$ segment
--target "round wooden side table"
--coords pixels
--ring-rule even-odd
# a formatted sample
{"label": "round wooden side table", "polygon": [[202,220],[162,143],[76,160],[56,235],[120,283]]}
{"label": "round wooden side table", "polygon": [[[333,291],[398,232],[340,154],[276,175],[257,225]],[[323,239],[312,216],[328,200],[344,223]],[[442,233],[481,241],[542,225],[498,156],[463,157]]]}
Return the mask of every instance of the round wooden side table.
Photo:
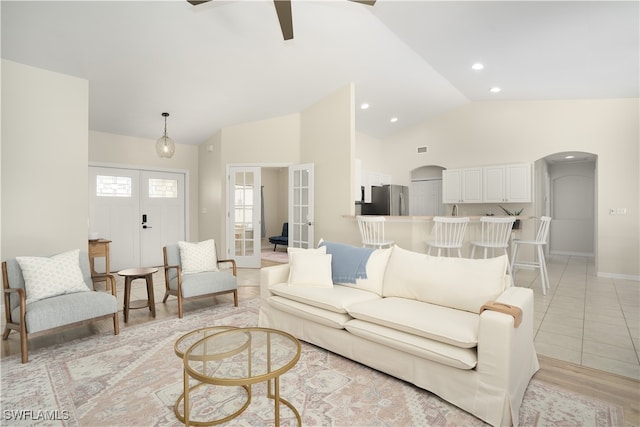
{"label": "round wooden side table", "polygon": [[[156,318],[155,304],[152,275],[158,271],[158,268],[134,268],[122,270],[117,274],[125,278],[124,299],[124,306],[123,310],[124,316],[124,322],[127,323],[129,311],[131,309],[137,309],[149,307],[153,318]],[[131,283],[137,279],[145,279],[147,290],[147,301],[143,301],[143,300],[131,302],[130,300],[131,294]]]}

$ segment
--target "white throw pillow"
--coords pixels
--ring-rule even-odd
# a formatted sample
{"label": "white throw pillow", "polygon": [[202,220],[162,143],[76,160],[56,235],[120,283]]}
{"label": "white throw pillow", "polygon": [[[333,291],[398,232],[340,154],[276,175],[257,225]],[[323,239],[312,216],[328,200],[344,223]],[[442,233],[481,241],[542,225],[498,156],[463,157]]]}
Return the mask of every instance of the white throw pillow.
{"label": "white throw pillow", "polygon": [[289,252],[289,259],[290,269],[288,281],[289,286],[310,287],[333,288],[331,269],[331,255],[327,254],[322,254],[315,250],[305,251],[306,250]]}
{"label": "white throw pillow", "polygon": [[326,254],[326,247],[322,246],[323,247],[304,249],[306,248],[287,247],[287,251],[290,257],[291,253],[295,253],[300,252],[305,253]]}
{"label": "white throw pillow", "polygon": [[385,297],[395,296],[417,300],[476,313],[478,313],[483,304],[498,297],[502,293],[509,282],[505,280],[508,258],[504,255],[495,258],[483,259],[452,258],[431,256],[406,250],[395,246],[391,255],[384,277],[383,293]]}
{"label": "white throw pillow", "polygon": [[194,243],[179,241],[178,244],[180,251],[182,273],[185,274],[195,273],[211,271],[218,271],[215,242],[212,238],[198,243]]}
{"label": "white throw pillow", "polygon": [[79,265],[79,249],[77,249],[49,257],[15,257],[20,266],[25,283],[26,303],[29,304],[39,300],[65,294],[80,292],[91,291],[84,281],[83,275]]}

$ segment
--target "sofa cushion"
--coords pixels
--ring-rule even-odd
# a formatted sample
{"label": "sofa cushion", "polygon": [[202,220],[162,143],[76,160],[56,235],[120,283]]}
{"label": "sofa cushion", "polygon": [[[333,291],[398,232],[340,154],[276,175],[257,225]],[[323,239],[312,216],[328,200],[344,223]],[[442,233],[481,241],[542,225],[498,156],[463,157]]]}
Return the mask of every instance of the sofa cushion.
{"label": "sofa cushion", "polygon": [[347,311],[352,317],[408,333],[464,348],[471,348],[477,346],[478,338],[479,315],[465,311],[448,308],[415,300],[395,297],[388,297],[375,300],[366,301],[348,306]]}
{"label": "sofa cushion", "polygon": [[91,291],[86,284],[79,263],[79,255],[80,251],[77,249],[49,257],[16,257],[24,278],[26,297],[26,303],[31,304],[40,300],[60,295],[79,292],[86,292]]}
{"label": "sofa cushion", "polygon": [[269,286],[269,290],[276,295],[316,307],[338,313],[347,313],[347,306],[364,301],[378,299],[382,298],[373,293],[350,287],[342,286],[335,286],[329,289],[325,288],[302,287],[290,286],[285,283]]}
{"label": "sofa cushion", "polygon": [[352,334],[416,356],[459,369],[473,369],[477,364],[477,353],[475,349],[458,347],[391,328],[357,319],[354,319],[346,323],[345,328]]}
{"label": "sofa cushion", "polygon": [[394,296],[412,299],[467,311],[474,313],[478,313],[483,304],[494,299],[503,292],[509,281],[505,280],[508,260],[506,255],[487,259],[475,259],[436,257],[410,251],[395,246],[391,254],[385,273],[383,288],[383,296]]}
{"label": "sofa cushion", "polygon": [[294,251],[289,253],[289,258],[290,270],[288,280],[288,285],[298,287],[333,288],[331,264],[332,255],[328,254],[323,254],[312,251]]}
{"label": "sofa cushion", "polygon": [[180,254],[182,274],[187,274],[204,272],[217,271],[218,269],[215,242],[212,238],[201,242],[195,243],[180,241],[178,243]]}
{"label": "sofa cushion", "polygon": [[[183,275],[181,284],[182,288],[182,296],[185,298],[233,290],[237,288],[237,277],[226,271],[214,271],[212,272],[203,272],[196,274]],[[177,290],[177,277],[170,278],[169,288],[172,290]]]}
{"label": "sofa cushion", "polygon": [[338,329],[343,329],[347,321],[352,320],[352,317],[345,313],[339,313],[301,303],[278,295],[269,297],[268,304],[274,308],[294,315],[301,318],[310,320],[316,323]]}

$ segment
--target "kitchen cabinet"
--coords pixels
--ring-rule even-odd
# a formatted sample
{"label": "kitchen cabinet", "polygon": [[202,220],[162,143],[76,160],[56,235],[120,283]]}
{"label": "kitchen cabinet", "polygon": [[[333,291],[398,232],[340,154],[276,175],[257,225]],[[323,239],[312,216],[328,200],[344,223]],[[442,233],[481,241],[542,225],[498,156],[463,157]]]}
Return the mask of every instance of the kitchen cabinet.
{"label": "kitchen cabinet", "polygon": [[484,203],[530,203],[532,199],[531,163],[525,164],[516,164],[491,166],[483,168],[482,178],[483,186],[482,191]]}
{"label": "kitchen cabinet", "polygon": [[482,195],[482,168],[474,168],[452,169],[444,170],[442,174],[443,184],[442,197],[443,195],[443,203],[455,204],[460,203],[481,203],[483,198]]}

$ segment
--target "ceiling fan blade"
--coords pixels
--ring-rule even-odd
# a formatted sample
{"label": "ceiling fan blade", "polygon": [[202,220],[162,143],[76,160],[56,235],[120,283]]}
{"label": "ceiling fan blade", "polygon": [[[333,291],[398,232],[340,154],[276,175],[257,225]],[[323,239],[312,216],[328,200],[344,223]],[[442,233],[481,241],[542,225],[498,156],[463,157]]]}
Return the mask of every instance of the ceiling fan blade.
{"label": "ceiling fan blade", "polygon": [[367,5],[372,6],[376,3],[376,0],[350,0],[350,1]]}
{"label": "ceiling fan blade", "polygon": [[274,3],[280,24],[284,40],[288,40],[293,39],[293,26],[292,21],[291,0],[274,0]]}
{"label": "ceiling fan blade", "polygon": [[187,0],[191,5],[196,6],[203,3],[209,2],[211,0]]}

